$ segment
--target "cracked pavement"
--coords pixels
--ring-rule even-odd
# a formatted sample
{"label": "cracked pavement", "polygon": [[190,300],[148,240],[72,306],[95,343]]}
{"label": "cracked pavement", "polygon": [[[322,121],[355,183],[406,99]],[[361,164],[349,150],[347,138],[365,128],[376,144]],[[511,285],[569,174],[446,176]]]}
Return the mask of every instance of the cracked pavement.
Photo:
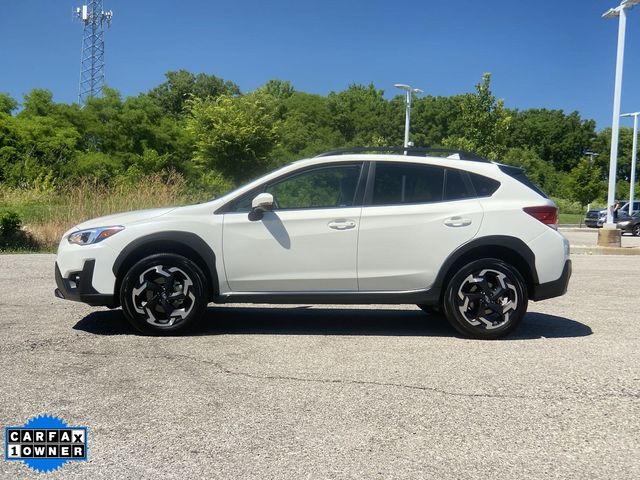
{"label": "cracked pavement", "polygon": [[[136,336],[119,312],[54,299],[53,255],[0,255],[0,425],[18,425],[40,413],[56,414],[72,425],[88,425],[89,462],[68,462],[54,478],[386,479],[511,478],[640,478],[640,353],[638,301],[626,293],[640,285],[640,258],[574,256],[574,273],[567,296],[532,304],[521,328],[504,341],[480,341],[460,339],[441,317],[428,317],[414,306],[211,306],[201,325],[187,336],[162,338]],[[0,462],[0,478],[37,478],[22,462]]]}

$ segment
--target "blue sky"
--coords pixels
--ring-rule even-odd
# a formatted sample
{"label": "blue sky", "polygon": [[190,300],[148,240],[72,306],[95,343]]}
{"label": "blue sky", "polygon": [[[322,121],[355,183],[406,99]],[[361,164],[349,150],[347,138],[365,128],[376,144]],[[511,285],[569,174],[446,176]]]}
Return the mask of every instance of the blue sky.
{"label": "blue sky", "polygon": [[[345,88],[352,83],[372,83],[394,96],[393,82],[409,83],[434,95],[449,95],[472,91],[484,71],[492,73],[493,92],[513,108],[547,107],[580,112],[583,117],[596,119],[599,129],[610,125],[618,21],[601,19],[600,15],[617,1],[544,0],[530,1],[429,0],[396,2],[389,1],[237,0],[230,2],[195,0],[168,1],[105,0],[105,8],[114,10],[113,26],[106,33],[107,83],[127,95],[135,95],[162,82],[164,72],[181,68],[214,74],[236,82],[243,91],[251,90],[272,78],[290,80],[296,89],[323,94]],[[82,0],[0,0],[0,90],[19,99],[34,86],[51,89],[57,101],[73,102],[77,97],[82,26],[72,16],[73,7],[80,5]],[[622,111],[640,108],[640,6],[629,13]]]}

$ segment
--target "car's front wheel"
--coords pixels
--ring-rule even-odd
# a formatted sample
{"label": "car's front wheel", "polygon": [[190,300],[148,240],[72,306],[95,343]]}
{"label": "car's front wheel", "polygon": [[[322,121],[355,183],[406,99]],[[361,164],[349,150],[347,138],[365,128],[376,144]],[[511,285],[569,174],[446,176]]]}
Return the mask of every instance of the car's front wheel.
{"label": "car's front wheel", "polygon": [[182,256],[174,254],[156,254],[140,260],[129,269],[122,281],[120,292],[120,299],[124,314],[133,327],[144,334],[173,334],[183,330],[203,315],[207,305],[207,297],[206,278],[199,267],[192,261]]}
{"label": "car's front wheel", "polygon": [[480,339],[495,339],[507,335],[519,324],[526,312],[528,301],[526,284],[521,274],[512,266],[499,259],[486,258],[474,261],[464,266],[451,278],[445,291],[443,303],[446,317],[455,329],[466,337]]}
{"label": "car's front wheel", "polygon": [[635,225],[632,228],[632,234],[635,236],[640,237],[640,223]]}

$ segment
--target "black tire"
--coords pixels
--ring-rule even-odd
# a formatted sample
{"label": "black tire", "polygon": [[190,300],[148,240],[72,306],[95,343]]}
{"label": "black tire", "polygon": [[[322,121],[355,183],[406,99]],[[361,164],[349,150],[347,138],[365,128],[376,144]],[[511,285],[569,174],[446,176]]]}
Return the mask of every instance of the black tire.
{"label": "black tire", "polygon": [[437,305],[417,304],[418,307],[430,316],[443,316],[442,311],[441,306]]}
{"label": "black tire", "polygon": [[640,222],[632,227],[632,234],[637,237],[640,237]]}
{"label": "black tire", "polygon": [[192,261],[179,255],[163,253],[144,258],[131,267],[123,278],[120,293],[120,300],[125,316],[134,328],[143,334],[154,335],[170,335],[183,331],[194,324],[204,313],[208,302],[206,278],[199,267]]}
{"label": "black tire", "polygon": [[496,339],[507,335],[517,327],[527,311],[528,300],[526,284],[521,274],[512,266],[499,259],[486,258],[474,261],[462,267],[450,280],[444,294],[443,304],[446,317],[453,327],[465,337],[479,339]]}

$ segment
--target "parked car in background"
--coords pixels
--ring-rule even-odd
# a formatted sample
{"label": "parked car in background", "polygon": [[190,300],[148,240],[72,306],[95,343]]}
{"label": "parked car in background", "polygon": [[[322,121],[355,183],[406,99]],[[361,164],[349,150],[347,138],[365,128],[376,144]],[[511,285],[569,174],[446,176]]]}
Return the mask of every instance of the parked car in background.
{"label": "parked car in background", "polygon": [[592,209],[587,212],[584,220],[584,224],[588,227],[593,228],[598,228],[602,226],[602,223],[599,223],[601,220],[606,218],[606,209]]}
{"label": "parked car in background", "polygon": [[[637,200],[633,202],[632,213],[631,212],[632,215],[637,213],[640,212],[640,201]],[[628,215],[629,211],[629,203],[631,203],[627,201],[621,208],[620,211]]]}
{"label": "parked car in background", "polygon": [[629,233],[635,236],[640,237],[640,211],[636,211],[631,217],[627,214],[620,214],[617,224],[618,228],[622,231],[622,234]]}
{"label": "parked car in background", "polygon": [[[588,211],[585,217],[584,222],[587,227],[594,228],[601,228],[606,221],[607,209],[592,209]],[[620,210],[619,215],[628,215],[630,202],[625,200]],[[640,212],[640,201],[634,201],[633,204],[632,213],[635,214]]]}

